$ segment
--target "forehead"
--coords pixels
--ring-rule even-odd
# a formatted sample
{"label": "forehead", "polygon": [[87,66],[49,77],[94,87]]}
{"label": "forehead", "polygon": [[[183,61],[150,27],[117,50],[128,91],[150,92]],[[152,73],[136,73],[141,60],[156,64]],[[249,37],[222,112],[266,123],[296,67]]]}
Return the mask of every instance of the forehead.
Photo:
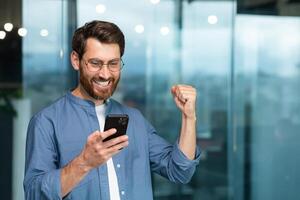
{"label": "forehead", "polygon": [[105,61],[106,60],[112,60],[110,59],[120,58],[120,49],[118,44],[116,43],[109,44],[107,43],[103,43],[93,38],[88,38],[86,44],[84,56],[85,57],[89,59],[92,58],[97,58]]}

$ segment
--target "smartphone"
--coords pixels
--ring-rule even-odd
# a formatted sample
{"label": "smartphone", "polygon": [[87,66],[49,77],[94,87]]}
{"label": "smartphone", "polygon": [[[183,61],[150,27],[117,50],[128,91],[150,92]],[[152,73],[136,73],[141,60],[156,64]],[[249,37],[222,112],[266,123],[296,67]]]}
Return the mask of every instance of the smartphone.
{"label": "smartphone", "polygon": [[107,141],[114,138],[121,136],[126,134],[126,132],[128,124],[129,118],[127,114],[110,114],[108,115],[107,115],[105,120],[104,131],[106,131],[112,128],[114,128],[118,131],[116,133],[104,139],[103,142]]}

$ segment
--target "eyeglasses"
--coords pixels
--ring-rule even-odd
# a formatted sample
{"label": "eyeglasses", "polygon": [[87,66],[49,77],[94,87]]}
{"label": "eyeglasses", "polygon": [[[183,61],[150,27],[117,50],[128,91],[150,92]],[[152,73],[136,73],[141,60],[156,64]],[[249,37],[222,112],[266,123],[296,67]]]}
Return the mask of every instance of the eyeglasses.
{"label": "eyeglasses", "polygon": [[112,72],[117,72],[121,70],[125,64],[123,63],[122,59],[118,59],[110,61],[106,64],[104,64],[104,62],[98,59],[90,59],[87,61],[83,59],[86,65],[88,70],[92,72],[96,72],[100,71],[103,67],[105,65],[107,65],[107,68]]}

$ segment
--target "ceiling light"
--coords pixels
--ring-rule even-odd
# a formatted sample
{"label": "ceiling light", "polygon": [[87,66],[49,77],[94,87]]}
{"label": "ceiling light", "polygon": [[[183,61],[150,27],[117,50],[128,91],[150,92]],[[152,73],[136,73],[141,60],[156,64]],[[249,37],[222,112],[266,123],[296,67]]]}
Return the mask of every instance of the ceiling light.
{"label": "ceiling light", "polygon": [[165,36],[169,34],[170,30],[167,26],[163,26],[165,27],[161,27],[160,32],[163,36]]}
{"label": "ceiling light", "polygon": [[49,34],[48,30],[46,29],[41,29],[40,34],[42,37],[47,37]]}
{"label": "ceiling light", "polygon": [[18,34],[22,37],[26,36],[27,32],[28,31],[24,28],[19,28],[18,30]]}
{"label": "ceiling light", "polygon": [[98,4],[96,7],[96,12],[100,14],[104,13],[106,10],[106,6],[102,4]]}
{"label": "ceiling light", "polygon": [[218,17],[214,15],[210,15],[209,17],[208,15],[208,23],[212,25],[216,24],[218,21]]}
{"label": "ceiling light", "polygon": [[141,33],[140,34],[144,32],[144,26],[142,25],[137,25],[135,26],[135,30],[137,33]]}
{"label": "ceiling light", "polygon": [[11,23],[5,23],[4,25],[4,29],[8,32],[10,32],[13,28],[13,24]]}
{"label": "ceiling light", "polygon": [[4,31],[0,31],[0,39],[3,40],[5,38],[6,34],[6,32]]}
{"label": "ceiling light", "polygon": [[149,1],[153,4],[157,4],[161,1],[159,0],[151,0]]}

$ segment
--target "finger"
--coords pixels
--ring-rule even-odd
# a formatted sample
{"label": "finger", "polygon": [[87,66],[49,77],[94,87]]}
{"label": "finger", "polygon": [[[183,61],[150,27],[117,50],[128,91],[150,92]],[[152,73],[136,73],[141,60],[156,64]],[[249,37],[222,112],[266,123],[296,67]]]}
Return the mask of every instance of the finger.
{"label": "finger", "polygon": [[178,89],[181,90],[196,90],[193,86],[180,84],[178,85],[176,85],[172,86],[171,91],[174,92]]}
{"label": "finger", "polygon": [[187,102],[194,102],[196,99],[196,95],[192,93],[193,94],[189,93],[181,93],[178,97],[174,97],[175,101],[177,98],[179,102],[180,101],[183,105],[184,104]]}
{"label": "finger", "polygon": [[193,86],[184,84],[179,84],[176,86],[180,87],[185,88],[195,88]]}
{"label": "finger", "polygon": [[124,136],[120,136],[116,138],[109,140],[103,143],[104,147],[107,148],[108,148],[117,144],[128,141],[128,136],[126,135],[122,135]]}
{"label": "finger", "polygon": [[124,148],[128,146],[130,144],[128,143],[130,142],[126,141],[115,145],[111,147],[107,150],[107,153],[114,155],[119,152]]}
{"label": "finger", "polygon": [[108,158],[110,158],[117,154],[118,153],[123,149],[128,146],[129,142],[128,144],[128,140],[127,142],[121,143],[113,146],[108,149],[106,149],[106,153]]}
{"label": "finger", "polygon": [[172,96],[177,96],[178,91],[178,87],[179,86],[176,85],[172,86],[171,91],[171,93],[174,95]]}
{"label": "finger", "polygon": [[181,93],[180,91],[180,96],[182,96],[190,98],[196,97],[196,93],[191,91],[182,91]]}
{"label": "finger", "polygon": [[185,92],[196,93],[197,92],[195,88],[189,88],[181,87],[177,87],[178,89],[177,88],[178,91],[176,92]]}
{"label": "finger", "polygon": [[179,90],[181,89],[177,87],[176,92],[176,97],[183,103],[185,103],[187,100],[188,93],[182,90]]}
{"label": "finger", "polygon": [[175,93],[177,97],[182,98],[182,96],[192,96],[190,97],[196,96],[196,90],[194,89],[186,89],[181,88],[177,89]]}
{"label": "finger", "polygon": [[111,129],[110,129],[101,133],[101,137],[102,141],[106,138],[116,133],[118,131],[114,128],[113,128]]}
{"label": "finger", "polygon": [[172,95],[175,96],[176,92],[176,86],[172,86],[171,91]]}
{"label": "finger", "polygon": [[174,99],[178,101],[179,101],[179,102],[184,104],[187,100],[186,97],[185,99],[183,95],[177,95],[179,96],[175,96]]}
{"label": "finger", "polygon": [[181,109],[183,108],[183,104],[186,102],[183,102],[179,99],[176,97],[174,97],[174,100],[177,106]]}
{"label": "finger", "polygon": [[101,134],[98,130],[96,131],[95,131],[88,136],[87,141],[87,142],[92,143],[96,143],[103,140],[101,138]]}

